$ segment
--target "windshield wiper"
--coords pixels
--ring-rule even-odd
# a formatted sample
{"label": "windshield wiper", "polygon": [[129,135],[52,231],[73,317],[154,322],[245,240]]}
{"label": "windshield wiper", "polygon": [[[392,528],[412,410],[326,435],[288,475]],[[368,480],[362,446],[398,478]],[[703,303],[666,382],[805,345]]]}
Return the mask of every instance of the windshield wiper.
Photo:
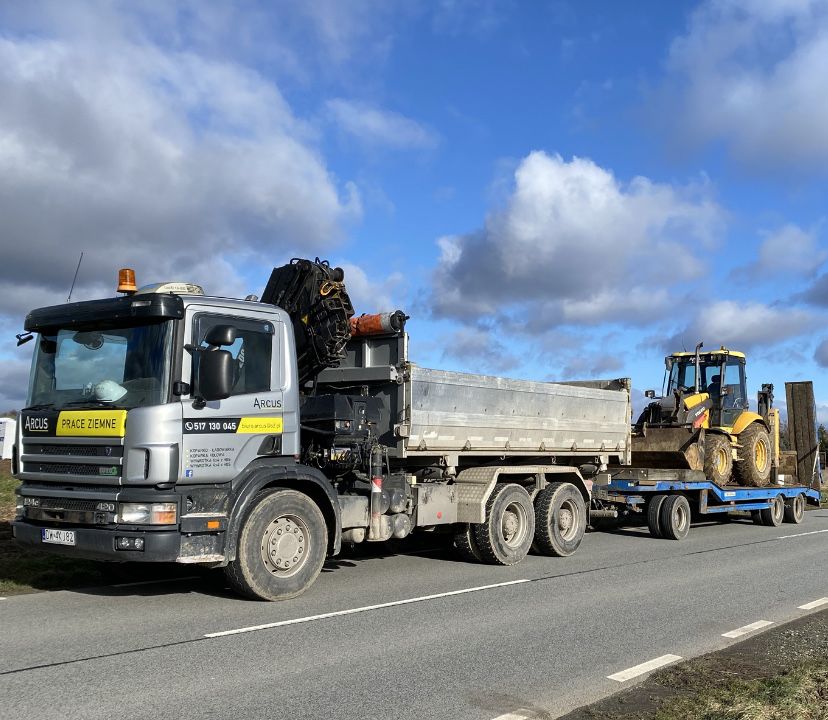
{"label": "windshield wiper", "polygon": [[42,403],[22,408],[23,411],[35,411],[55,407],[55,404],[52,402],[45,402],[47,403]]}
{"label": "windshield wiper", "polygon": [[77,400],[68,402],[63,404],[63,407],[78,406],[85,406],[101,407],[115,409],[128,409],[128,406],[120,405],[110,402],[92,399],[85,399],[83,400]]}

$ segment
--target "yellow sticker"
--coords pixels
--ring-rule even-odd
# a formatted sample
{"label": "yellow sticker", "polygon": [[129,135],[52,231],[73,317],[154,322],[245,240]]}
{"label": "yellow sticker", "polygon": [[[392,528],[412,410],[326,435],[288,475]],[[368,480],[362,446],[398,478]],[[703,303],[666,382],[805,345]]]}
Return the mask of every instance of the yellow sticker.
{"label": "yellow sticker", "polygon": [[125,433],[125,427],[127,415],[127,410],[79,410],[77,411],[63,411],[59,413],[56,431],[56,436],[103,437],[123,437]]}
{"label": "yellow sticker", "polygon": [[281,417],[242,417],[236,431],[237,434],[283,433],[283,418]]}

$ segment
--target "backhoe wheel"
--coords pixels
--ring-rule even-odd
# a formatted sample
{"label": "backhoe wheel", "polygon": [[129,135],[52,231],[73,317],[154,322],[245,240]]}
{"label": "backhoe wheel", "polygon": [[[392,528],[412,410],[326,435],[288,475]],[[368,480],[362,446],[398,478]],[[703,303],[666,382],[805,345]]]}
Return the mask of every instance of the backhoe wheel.
{"label": "backhoe wheel", "polygon": [[492,492],[486,506],[486,517],[484,522],[473,526],[474,536],[484,562],[492,564],[511,565],[520,561],[527,555],[532,544],[535,526],[534,508],[528,493],[521,485],[510,483],[498,483]]}
{"label": "backhoe wheel", "polygon": [[656,538],[663,537],[660,522],[660,514],[661,508],[668,496],[660,494],[652,496],[647,505],[647,521],[649,530],[651,535]]}
{"label": "backhoe wheel", "polygon": [[327,552],[327,528],[321,510],[306,494],[290,489],[271,489],[260,492],[253,500],[241,527],[236,558],[225,569],[228,580],[237,591],[249,597],[272,601],[289,599],[299,595],[312,584],[321,571]]}
{"label": "backhoe wheel", "polygon": [[469,562],[483,562],[483,557],[481,553],[475,537],[475,525],[464,523],[458,526],[453,537],[453,546],[459,557]]}
{"label": "backhoe wheel", "polygon": [[538,493],[535,499],[535,519],[534,548],[543,555],[565,557],[573,554],[580,545],[585,533],[587,522],[585,502],[578,488],[573,483],[557,482],[548,485]]}
{"label": "backhoe wheel", "polygon": [[779,495],[774,498],[770,507],[760,510],[759,512],[762,524],[766,526],[777,527],[781,525],[784,519],[785,507],[783,496]]}
{"label": "backhoe wheel", "polygon": [[705,449],[704,472],[707,479],[719,486],[725,486],[730,482],[733,465],[731,444],[728,438],[722,434],[708,433],[705,438]]}
{"label": "backhoe wheel", "polygon": [[661,505],[659,512],[659,525],[663,537],[676,540],[684,539],[689,533],[691,522],[691,511],[689,501],[683,495],[672,495],[667,497]]}
{"label": "backhoe wheel", "polygon": [[806,502],[804,494],[799,494],[786,501],[784,512],[784,521],[788,523],[798,524],[802,522],[804,518],[805,508]]}
{"label": "backhoe wheel", "polygon": [[765,487],[770,483],[771,461],[771,445],[769,433],[757,422],[750,425],[738,435],[739,450],[738,454],[741,459],[735,462],[735,474],[740,484],[753,487]]}

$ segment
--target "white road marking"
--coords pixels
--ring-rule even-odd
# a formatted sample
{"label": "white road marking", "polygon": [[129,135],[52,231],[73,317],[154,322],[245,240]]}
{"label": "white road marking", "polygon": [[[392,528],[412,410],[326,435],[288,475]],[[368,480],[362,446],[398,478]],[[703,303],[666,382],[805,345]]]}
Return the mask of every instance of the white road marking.
{"label": "white road marking", "polygon": [[146,585],[195,580],[201,579],[199,576],[185,576],[187,577],[172,578],[152,580],[115,584],[111,587],[122,588]]}
{"label": "white road marking", "polygon": [[643,674],[664,666],[682,660],[681,656],[671,654],[667,654],[646,662],[608,676],[608,679],[614,680],[620,682],[624,682]]}
{"label": "white road marking", "polygon": [[389,602],[308,616],[248,627],[205,634],[204,638],[211,638],[244,633],[309,622],[340,616],[355,614],[391,607],[409,604],[458,595],[476,592],[530,582],[530,579],[519,579],[500,583],[474,587]]}
{"label": "white road marking", "polygon": [[814,609],[823,605],[828,604],[828,597],[824,597],[819,599],[805,604],[798,607],[798,609],[805,610],[809,610]]}
{"label": "white road marking", "polygon": [[521,708],[509,713],[503,714],[492,719],[495,720],[538,720],[541,716],[537,713],[533,711]]}
{"label": "white road marking", "polygon": [[810,535],[824,533],[828,533],[828,529],[824,529],[822,530],[812,531],[795,534],[792,535],[780,536],[775,539],[786,539],[805,536]]}
{"label": "white road marking", "polygon": [[773,621],[760,620],[729,632],[723,633],[721,637],[734,638],[742,636],[759,629],[772,625]]}

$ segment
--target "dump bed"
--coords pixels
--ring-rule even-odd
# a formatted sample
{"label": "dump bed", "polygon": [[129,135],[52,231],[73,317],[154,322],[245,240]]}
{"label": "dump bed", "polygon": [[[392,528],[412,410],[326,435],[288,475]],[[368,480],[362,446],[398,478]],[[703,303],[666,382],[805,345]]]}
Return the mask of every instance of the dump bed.
{"label": "dump bed", "polygon": [[327,369],[320,374],[318,392],[364,393],[381,398],[384,410],[379,429],[380,441],[389,446],[393,457],[471,455],[602,458],[604,462],[629,463],[630,427],[629,381],[624,380],[548,383],[423,368],[409,362],[407,334],[401,333],[353,338],[347,345],[345,359],[339,368]]}

